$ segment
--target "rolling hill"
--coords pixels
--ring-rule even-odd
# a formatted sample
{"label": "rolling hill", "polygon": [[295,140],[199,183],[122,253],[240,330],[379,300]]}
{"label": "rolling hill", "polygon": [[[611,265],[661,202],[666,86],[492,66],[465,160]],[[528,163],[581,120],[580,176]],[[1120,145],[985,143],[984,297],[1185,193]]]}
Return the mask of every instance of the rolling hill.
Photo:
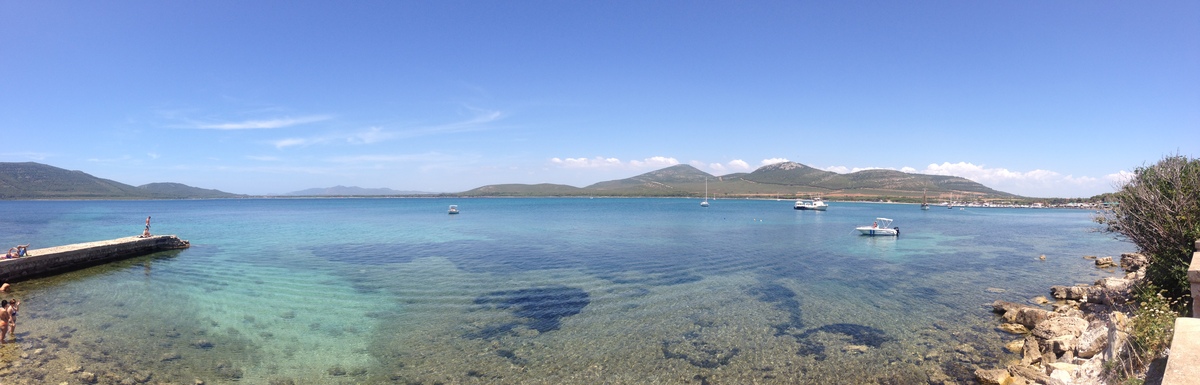
{"label": "rolling hill", "polygon": [[483,186],[457,195],[487,196],[702,196],[706,179],[710,195],[717,197],[795,197],[811,195],[821,195],[831,198],[854,199],[888,198],[907,199],[920,198],[925,191],[933,198],[944,197],[1013,199],[1020,196],[992,189],[962,177],[905,173],[900,171],[875,169],[842,174],[816,169],[796,162],[784,162],[761,167],[753,172],[714,176],[689,165],[677,165],[624,179],[596,183],[582,188],[560,185],[534,185],[512,184]]}
{"label": "rolling hill", "polygon": [[230,198],[243,196],[214,190],[198,188],[176,183],[153,183],[135,187],[111,180],[96,177],[80,171],[73,171],[33,162],[14,163],[10,162],[0,162],[0,199],[181,199],[204,198]]}

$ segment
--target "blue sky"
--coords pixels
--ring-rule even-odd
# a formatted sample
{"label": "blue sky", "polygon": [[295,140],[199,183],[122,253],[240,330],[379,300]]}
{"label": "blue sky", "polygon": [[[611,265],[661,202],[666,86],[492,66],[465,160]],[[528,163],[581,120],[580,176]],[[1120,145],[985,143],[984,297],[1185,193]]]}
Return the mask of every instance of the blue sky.
{"label": "blue sky", "polygon": [[1007,192],[1040,197],[1084,197],[1110,191],[1124,173],[1172,154],[1200,157],[1200,2],[1034,1],[977,2],[487,1],[62,1],[0,1],[0,161],[44,163],[126,183],[174,182],[237,193],[267,194],[341,185],[452,193],[495,183],[558,183],[579,186],[632,176],[675,164],[691,164],[716,175],[746,171],[784,159],[835,172],[874,168],[963,176]]}

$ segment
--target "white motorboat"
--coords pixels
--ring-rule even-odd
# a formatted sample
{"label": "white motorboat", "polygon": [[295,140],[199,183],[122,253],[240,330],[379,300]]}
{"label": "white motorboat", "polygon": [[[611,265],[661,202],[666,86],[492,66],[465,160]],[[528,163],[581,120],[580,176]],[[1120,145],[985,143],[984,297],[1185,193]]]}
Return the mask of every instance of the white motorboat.
{"label": "white motorboat", "polygon": [[707,179],[706,177],[705,186],[705,199],[700,204],[701,207],[709,207],[709,205],[707,193]]}
{"label": "white motorboat", "polygon": [[459,214],[459,210],[457,206],[458,205],[450,205],[448,210],[448,214],[452,214],[451,215],[455,214]]}
{"label": "white motorboat", "polygon": [[900,232],[898,227],[889,228],[893,220],[886,218],[876,218],[876,222],[869,226],[861,226],[856,228],[862,235],[875,236],[898,236]]}
{"label": "white motorboat", "polygon": [[814,198],[797,200],[794,205],[794,210],[810,210],[825,211],[829,207],[819,196]]}

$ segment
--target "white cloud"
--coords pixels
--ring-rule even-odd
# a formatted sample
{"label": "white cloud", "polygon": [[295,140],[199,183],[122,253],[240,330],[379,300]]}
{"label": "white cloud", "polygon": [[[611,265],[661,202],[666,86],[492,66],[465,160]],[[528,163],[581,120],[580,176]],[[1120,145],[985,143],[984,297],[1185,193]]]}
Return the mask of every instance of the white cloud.
{"label": "white cloud", "polygon": [[[966,162],[951,163],[945,162],[940,164],[931,164],[920,170],[912,167],[903,167],[898,170],[904,172],[934,175],[956,176],[971,180],[997,190],[1032,197],[1088,197],[1112,190],[1113,185],[1118,185],[1128,178],[1131,173],[1123,171],[1098,178],[1086,176],[1063,175],[1055,171],[1040,169],[1022,172],[1001,168],[991,168]],[[897,170],[889,167],[863,167],[829,166],[822,170],[843,174],[866,170],[877,169]]]}
{"label": "white cloud", "polygon": [[1042,181],[1060,179],[1060,174],[1052,171],[1039,169],[1026,172],[1017,172],[1002,168],[987,168],[982,165],[976,165],[964,162],[954,163],[945,162],[941,164],[929,164],[922,173],[936,175],[949,175],[962,177],[985,184],[1007,181]]}
{"label": "white cloud", "polygon": [[789,160],[785,158],[767,158],[769,159],[764,159],[761,161],[761,165],[764,166],[779,163],[788,162]]}
{"label": "white cloud", "polygon": [[1102,179],[1086,176],[1063,175],[1055,171],[1039,169],[1023,172],[1009,170],[1005,168],[990,168],[965,162],[952,163],[947,162],[940,164],[931,164],[920,172],[925,174],[959,176],[998,190],[1032,197],[1087,197],[1112,190],[1110,186],[1103,186],[1118,181],[1125,173],[1124,171],[1109,175]]}
{"label": "white cloud", "polygon": [[[721,163],[712,163],[705,165],[709,170],[719,174],[730,172],[746,171],[751,170],[751,166],[746,162],[740,159],[735,159],[723,164]],[[692,164],[698,168],[705,166],[702,162],[694,161]]]}
{"label": "white cloud", "polygon": [[657,168],[677,165],[680,163],[677,159],[668,157],[656,156],[642,160],[632,160],[629,162],[630,166],[637,168]]}
{"label": "white cloud", "polygon": [[272,129],[281,128],[332,119],[326,115],[316,115],[296,118],[282,118],[263,120],[250,120],[238,122],[214,123],[196,123],[189,128],[201,129],[222,130]]}
{"label": "white cloud", "polygon": [[568,168],[618,168],[635,169],[658,168],[671,166],[679,164],[678,159],[667,157],[657,156],[640,160],[631,160],[627,162],[623,162],[617,158],[607,158],[598,156],[593,158],[551,158],[550,162],[561,167]]}
{"label": "white cloud", "polygon": [[[860,171],[871,170],[896,170],[895,168],[885,167],[857,167],[851,168],[844,166],[831,166],[823,168],[823,170],[837,173],[842,174],[851,173]],[[900,171],[909,172],[916,172],[917,170],[910,167],[906,167]],[[905,170],[912,170],[910,171],[903,171]]]}
{"label": "white cloud", "polygon": [[1109,182],[1114,186],[1123,186],[1133,179],[1137,175],[1133,172],[1124,170],[1121,170],[1116,173],[1105,175],[1102,180]]}

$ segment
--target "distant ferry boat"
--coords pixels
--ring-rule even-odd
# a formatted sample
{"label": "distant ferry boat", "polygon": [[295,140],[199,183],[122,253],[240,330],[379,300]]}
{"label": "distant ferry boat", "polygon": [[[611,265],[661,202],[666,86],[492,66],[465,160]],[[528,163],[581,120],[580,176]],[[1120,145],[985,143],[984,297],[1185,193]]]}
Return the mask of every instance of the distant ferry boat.
{"label": "distant ferry boat", "polygon": [[795,203],[794,208],[796,210],[812,210],[825,211],[828,206],[820,197],[815,197],[817,198],[797,200]]}

